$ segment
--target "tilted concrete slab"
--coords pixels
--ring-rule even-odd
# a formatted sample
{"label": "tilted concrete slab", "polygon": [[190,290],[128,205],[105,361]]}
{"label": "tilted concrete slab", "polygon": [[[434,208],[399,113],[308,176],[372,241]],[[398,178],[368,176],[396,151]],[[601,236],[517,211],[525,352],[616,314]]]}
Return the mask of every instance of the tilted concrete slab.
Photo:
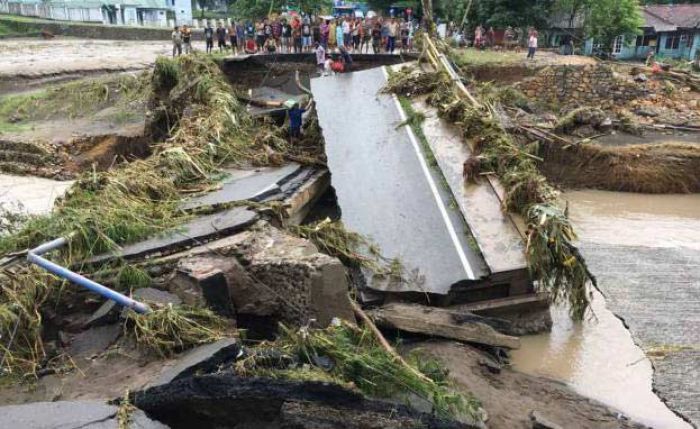
{"label": "tilted concrete slab", "polygon": [[281,167],[264,167],[250,170],[232,169],[224,170],[228,175],[221,183],[220,189],[189,199],[181,204],[181,208],[186,210],[244,200],[259,201],[281,191],[281,185],[291,178],[301,173],[304,168],[295,162]]}
{"label": "tilted concrete slab", "polygon": [[258,218],[258,213],[243,207],[236,207],[225,211],[197,218],[181,226],[156,237],[125,246],[116,252],[95,256],[86,262],[93,264],[107,261],[118,257],[128,259],[140,257],[156,253],[160,253],[205,242],[213,238],[231,234],[244,229],[254,223]]}
{"label": "tilted concrete slab", "polygon": [[412,104],[415,110],[424,113],[425,119],[422,124],[423,132],[437,162],[474,237],[491,273],[501,273],[527,269],[524,241],[514,222],[507,213],[503,211],[501,199],[489,180],[485,178],[476,183],[466,183],[463,176],[463,164],[471,155],[471,150],[454,127],[441,121],[436,110],[425,103],[423,99],[415,99]]}
{"label": "tilted concrete slab", "polygon": [[417,271],[420,281],[403,284],[397,292],[415,292],[448,295],[454,285],[477,280],[488,274],[480,255],[469,246],[467,226],[457,208],[451,206],[452,194],[441,183],[441,175],[427,165],[419,145],[409,127],[396,128],[404,120],[397,101],[391,96],[378,93],[387,81],[384,69],[377,68],[359,72],[312,79],[311,88],[317,104],[319,120],[325,140],[332,185],[335,189],[345,225],[350,229],[369,237],[379,246],[386,257],[399,258],[408,272]]}

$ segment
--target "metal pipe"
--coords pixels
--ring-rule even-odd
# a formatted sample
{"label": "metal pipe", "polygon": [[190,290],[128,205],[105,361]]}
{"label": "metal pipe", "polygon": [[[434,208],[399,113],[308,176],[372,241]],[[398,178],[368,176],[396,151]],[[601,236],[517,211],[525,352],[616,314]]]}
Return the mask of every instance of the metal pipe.
{"label": "metal pipe", "polygon": [[68,243],[68,238],[62,237],[43,244],[31,250],[27,254],[27,261],[39,266],[52,273],[60,277],[71,281],[81,286],[106,298],[114,301],[123,306],[131,309],[139,313],[147,313],[151,311],[150,307],[144,304],[89,279],[66,268],[52,262],[39,255],[43,254],[61,247]]}

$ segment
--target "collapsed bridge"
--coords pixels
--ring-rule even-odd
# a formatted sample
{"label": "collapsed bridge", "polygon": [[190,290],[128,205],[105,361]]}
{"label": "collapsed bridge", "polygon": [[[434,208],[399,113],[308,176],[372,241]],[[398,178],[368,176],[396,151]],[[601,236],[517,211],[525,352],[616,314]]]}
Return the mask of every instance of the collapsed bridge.
{"label": "collapsed bridge", "polygon": [[539,300],[528,277],[523,238],[514,221],[501,209],[502,191],[496,180],[486,179],[477,184],[466,184],[462,175],[462,164],[471,153],[460,137],[438,119],[436,113],[419,101],[414,107],[426,116],[420,137],[408,126],[406,113],[395,96],[380,93],[389,76],[385,68],[375,68],[354,73],[311,79],[311,85],[325,142],[332,185],[335,189],[344,224],[350,229],[368,237],[379,246],[384,256],[400,260],[403,270],[401,281],[371,278],[365,298],[370,300],[373,292],[413,296],[440,305],[446,305],[498,299],[508,306],[514,300]]}

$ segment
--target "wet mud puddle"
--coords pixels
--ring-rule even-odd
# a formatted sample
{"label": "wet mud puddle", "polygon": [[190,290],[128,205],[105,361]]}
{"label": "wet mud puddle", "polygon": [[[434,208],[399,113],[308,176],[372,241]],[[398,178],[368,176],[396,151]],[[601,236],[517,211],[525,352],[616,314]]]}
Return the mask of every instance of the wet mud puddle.
{"label": "wet mud puddle", "polygon": [[[593,303],[594,316],[581,323],[574,323],[568,317],[566,308],[552,308],[553,326],[551,333],[522,337],[522,348],[511,353],[514,368],[526,373],[547,377],[564,382],[578,392],[615,408],[636,421],[654,428],[690,428],[691,426],[672,412],[652,390],[652,365],[641,348],[636,345],[630,332],[607,307],[603,296],[596,291]],[[700,195],[653,195],[627,194],[599,191],[574,191],[561,196],[570,203],[570,212],[585,254],[586,247],[605,246],[624,248],[688,248],[700,250]],[[590,267],[597,276],[607,266]],[[628,290],[627,294],[634,294],[635,290]]]}

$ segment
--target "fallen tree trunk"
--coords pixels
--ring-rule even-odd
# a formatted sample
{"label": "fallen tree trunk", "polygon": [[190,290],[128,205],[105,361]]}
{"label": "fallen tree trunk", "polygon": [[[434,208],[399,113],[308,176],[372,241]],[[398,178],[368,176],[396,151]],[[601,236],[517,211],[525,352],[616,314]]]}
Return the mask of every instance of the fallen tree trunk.
{"label": "fallen tree trunk", "polygon": [[483,322],[478,320],[478,316],[462,312],[414,304],[393,303],[367,313],[379,326],[394,328],[402,331],[446,338],[467,342],[512,349],[520,348],[519,338],[502,334]]}

